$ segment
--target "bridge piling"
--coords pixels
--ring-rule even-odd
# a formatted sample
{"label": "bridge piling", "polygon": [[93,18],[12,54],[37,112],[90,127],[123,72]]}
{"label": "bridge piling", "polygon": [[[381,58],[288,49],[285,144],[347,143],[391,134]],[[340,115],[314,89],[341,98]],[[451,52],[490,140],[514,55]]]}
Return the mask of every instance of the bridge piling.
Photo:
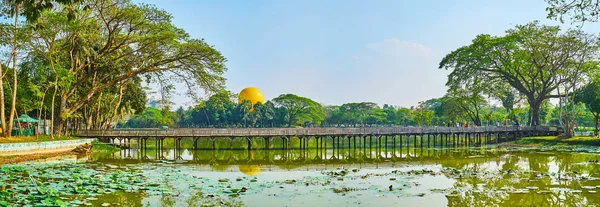
{"label": "bridge piling", "polygon": [[[431,146],[430,147],[431,143],[430,134],[427,134],[427,147],[430,148]],[[434,141],[433,145],[435,148],[435,138],[434,136]]]}
{"label": "bridge piling", "polygon": [[246,137],[248,145],[248,150],[252,150],[252,138],[250,137]]}

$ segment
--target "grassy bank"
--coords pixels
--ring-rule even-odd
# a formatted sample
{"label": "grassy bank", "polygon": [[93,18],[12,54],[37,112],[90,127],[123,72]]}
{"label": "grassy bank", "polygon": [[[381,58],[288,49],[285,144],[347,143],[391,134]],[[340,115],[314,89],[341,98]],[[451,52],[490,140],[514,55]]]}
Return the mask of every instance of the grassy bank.
{"label": "grassy bank", "polygon": [[539,136],[537,137],[525,137],[518,140],[509,142],[508,144],[525,145],[531,145],[554,146],[567,146],[572,145],[572,146],[576,145],[589,146],[600,146],[600,137],[579,136],[567,139],[559,139],[555,136]]}
{"label": "grassy bank", "polygon": [[39,142],[52,141],[67,140],[71,140],[78,139],[68,136],[54,136],[54,138],[48,135],[41,135],[37,138],[34,136],[15,136],[8,138],[0,138],[0,143],[12,143],[33,142]]}

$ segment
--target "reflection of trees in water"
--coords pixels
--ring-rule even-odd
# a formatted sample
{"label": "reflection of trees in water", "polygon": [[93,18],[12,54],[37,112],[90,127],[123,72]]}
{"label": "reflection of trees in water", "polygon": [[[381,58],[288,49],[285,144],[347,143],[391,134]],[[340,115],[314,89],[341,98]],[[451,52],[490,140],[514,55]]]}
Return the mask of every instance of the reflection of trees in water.
{"label": "reflection of trees in water", "polygon": [[171,207],[175,205],[176,203],[176,202],[172,197],[172,196],[168,194],[164,194],[161,196],[160,203],[161,205],[159,206],[166,207]]}
{"label": "reflection of trees in water", "polygon": [[116,203],[122,206],[136,207],[140,207],[144,206],[142,201],[144,197],[142,194],[138,193],[128,193],[120,191],[121,192],[117,192],[109,194],[102,194],[97,196],[98,200],[94,201],[93,204],[95,206],[99,206],[103,203],[111,203],[109,204]]}
{"label": "reflection of trees in water", "polygon": [[[563,174],[567,173],[571,176],[581,176],[581,174],[589,174],[594,177],[599,177],[598,165],[594,164],[586,164],[588,160],[593,160],[595,155],[587,154],[565,153],[546,154],[532,153],[515,153],[514,156],[508,156],[503,158],[503,160],[496,163],[501,163],[501,172],[505,172],[509,170],[516,171],[516,173],[506,173],[487,175],[482,175],[478,177],[460,178],[456,179],[455,188],[467,187],[469,190],[463,194],[455,197],[448,197],[449,206],[596,206],[600,205],[600,195],[589,193],[585,190],[580,193],[567,192],[563,191],[559,192],[553,192],[550,188],[560,188],[580,190],[582,186],[596,186],[600,184],[597,180],[575,179],[558,179],[558,177],[547,177],[538,178],[538,174],[542,173],[547,174],[554,168],[557,168],[558,173]],[[520,194],[509,193],[515,190],[497,191],[504,187],[519,189],[523,189],[533,185],[540,190],[532,190],[530,193]],[[459,170],[470,170],[475,169],[470,165],[466,165]],[[517,165],[517,163],[528,163],[525,167]],[[536,192],[545,190],[550,191],[542,194]],[[474,159],[472,164],[477,165]]]}

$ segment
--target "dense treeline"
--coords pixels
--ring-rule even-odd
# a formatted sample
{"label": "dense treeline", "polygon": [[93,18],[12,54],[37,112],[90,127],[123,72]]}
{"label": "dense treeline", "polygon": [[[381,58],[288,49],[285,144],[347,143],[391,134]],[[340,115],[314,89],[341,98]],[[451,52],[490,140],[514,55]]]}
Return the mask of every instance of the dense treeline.
{"label": "dense treeline", "polygon": [[[514,120],[522,125],[528,125],[529,109],[525,104],[519,102],[510,111],[505,108],[491,105],[484,101],[477,108],[477,112],[469,112],[464,103],[455,99],[445,97],[427,100],[414,107],[397,107],[386,104],[382,106],[370,102],[354,103],[348,103],[341,105],[322,105],[308,98],[289,94],[284,94],[263,104],[257,102],[254,112],[248,112],[251,103],[247,102],[241,104],[237,104],[237,95],[228,91],[222,90],[194,107],[186,109],[180,108],[174,111],[149,107],[140,115],[136,115],[126,122],[122,122],[119,127],[144,128],[151,128],[163,126],[182,128],[209,127],[347,127],[384,126],[458,126],[463,127],[468,122],[470,126],[481,126],[512,125]],[[558,115],[560,109],[545,101],[541,108],[541,124],[555,126],[559,125]],[[578,104],[574,106],[579,126],[594,126],[594,114],[589,111],[584,104]]]}

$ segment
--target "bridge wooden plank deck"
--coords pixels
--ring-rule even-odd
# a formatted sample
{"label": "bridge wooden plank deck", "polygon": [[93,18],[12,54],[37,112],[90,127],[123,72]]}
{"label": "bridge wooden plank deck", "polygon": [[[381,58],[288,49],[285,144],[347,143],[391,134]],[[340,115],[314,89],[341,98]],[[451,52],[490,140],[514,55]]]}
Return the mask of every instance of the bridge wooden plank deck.
{"label": "bridge wooden plank deck", "polygon": [[183,138],[190,137],[194,138],[243,137],[291,137],[314,136],[337,136],[398,135],[416,135],[439,134],[467,134],[484,133],[488,134],[507,133],[518,133],[549,134],[558,133],[558,129],[553,127],[536,126],[534,127],[473,127],[469,128],[457,127],[380,127],[358,128],[188,128],[166,129],[151,128],[137,129],[88,130],[73,133],[73,136],[80,137],[89,137],[98,138],[109,137],[113,138],[126,137],[154,137],[161,138],[174,137]]}
{"label": "bridge wooden plank deck", "polygon": [[409,148],[411,138],[413,148],[419,147],[453,147],[481,145],[500,142],[501,138],[505,140],[514,140],[524,136],[541,135],[558,135],[559,129],[551,127],[538,126],[534,127],[474,127],[470,128],[454,127],[381,127],[359,128],[214,128],[148,129],[124,129],[102,130],[91,130],[75,132],[73,136],[81,137],[96,138],[102,141],[132,148],[132,140],[137,140],[134,145],[143,151],[147,151],[147,141],[150,139],[154,140],[157,153],[165,148],[164,139],[173,139],[173,149],[182,150],[181,143],[183,139],[193,140],[193,149],[198,151],[198,142],[202,139],[210,141],[213,150],[216,149],[216,139],[222,138],[230,140],[230,149],[233,149],[233,142],[237,137],[247,139],[247,149],[252,151],[254,143],[253,138],[259,138],[264,139],[264,149],[272,149],[271,140],[281,138],[283,150],[294,148],[291,144],[294,137],[299,140],[297,149],[308,149],[311,138],[315,140],[316,148],[328,149],[328,145],[332,149],[355,148],[367,148],[367,142],[370,149],[373,145],[376,149],[389,145],[388,138],[391,142],[392,148],[405,146]]}

